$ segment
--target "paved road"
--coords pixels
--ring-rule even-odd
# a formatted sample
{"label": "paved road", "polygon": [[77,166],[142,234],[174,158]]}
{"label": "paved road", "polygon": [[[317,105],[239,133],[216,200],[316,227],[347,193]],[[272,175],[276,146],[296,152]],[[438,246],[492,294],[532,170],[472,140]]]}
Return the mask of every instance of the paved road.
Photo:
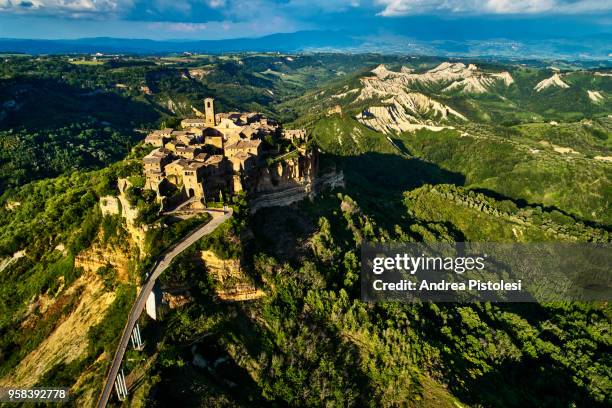
{"label": "paved road", "polygon": [[156,280],[164,270],[168,268],[174,258],[202,237],[214,231],[219,225],[232,216],[233,211],[230,207],[227,212],[219,211],[207,211],[212,217],[211,221],[184,238],[177,244],[164,253],[158,260],[151,271],[147,275],[147,277],[134,303],[130,312],[118,346],[105,382],[104,388],[97,404],[97,408],[104,408],[107,404],[113,389],[115,379],[120,369],[123,357],[127,349],[131,333],[137,321],[145,307],[146,301],[154,286]]}

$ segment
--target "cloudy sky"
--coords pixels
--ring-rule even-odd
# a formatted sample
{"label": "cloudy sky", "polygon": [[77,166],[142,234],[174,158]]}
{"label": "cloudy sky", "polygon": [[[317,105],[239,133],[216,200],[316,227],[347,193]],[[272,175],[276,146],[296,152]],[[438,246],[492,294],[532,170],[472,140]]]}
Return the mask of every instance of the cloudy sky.
{"label": "cloudy sky", "polygon": [[535,36],[582,35],[612,32],[612,0],[320,0],[0,0],[0,37],[19,38],[75,38],[104,36],[128,38],[171,39],[211,39],[261,36],[274,33],[326,29],[390,33],[434,38],[448,36],[480,35],[493,37],[529,34]]}

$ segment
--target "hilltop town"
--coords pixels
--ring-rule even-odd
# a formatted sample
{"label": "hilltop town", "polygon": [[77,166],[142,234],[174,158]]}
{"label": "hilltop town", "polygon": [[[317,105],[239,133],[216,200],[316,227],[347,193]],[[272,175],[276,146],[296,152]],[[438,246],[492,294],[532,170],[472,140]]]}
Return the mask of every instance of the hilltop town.
{"label": "hilltop town", "polygon": [[145,188],[155,192],[164,209],[180,206],[184,207],[201,208],[208,202],[220,201],[229,196],[243,191],[252,196],[258,193],[275,192],[290,187],[306,187],[313,181],[317,173],[317,153],[306,149],[306,131],[302,129],[291,130],[282,128],[278,123],[258,113],[246,112],[215,113],[214,99],[207,97],[204,101],[204,114],[194,109],[199,117],[183,119],[180,123],[182,130],[168,128],[152,131],[145,139],[145,143],[156,147],[144,159]]}

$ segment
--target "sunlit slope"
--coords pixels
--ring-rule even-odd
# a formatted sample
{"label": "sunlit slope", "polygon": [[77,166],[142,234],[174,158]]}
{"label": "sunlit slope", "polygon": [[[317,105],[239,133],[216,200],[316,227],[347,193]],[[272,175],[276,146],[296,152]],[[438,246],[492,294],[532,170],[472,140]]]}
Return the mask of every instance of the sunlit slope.
{"label": "sunlit slope", "polygon": [[[380,65],[370,72],[347,78],[344,84],[340,83],[305,96],[300,103],[308,109],[298,123],[311,127],[314,139],[324,151],[338,156],[363,155],[369,153],[392,154],[406,158],[416,157],[445,171],[458,174],[462,184],[525,204],[539,204],[573,214],[577,217],[607,224],[612,222],[610,203],[612,199],[612,121],[606,112],[612,112],[610,101],[611,76],[598,71],[581,71],[557,74],[547,69],[496,66],[482,69],[472,65],[443,64],[420,73],[404,67],[397,72]],[[395,167],[389,170],[388,180],[399,177]]]}

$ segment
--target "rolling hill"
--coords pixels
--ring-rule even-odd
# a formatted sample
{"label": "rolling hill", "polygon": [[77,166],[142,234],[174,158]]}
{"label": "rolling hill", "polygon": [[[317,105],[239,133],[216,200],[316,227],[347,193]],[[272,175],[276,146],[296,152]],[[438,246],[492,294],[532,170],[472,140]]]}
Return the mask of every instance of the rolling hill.
{"label": "rolling hill", "polygon": [[[360,73],[325,88],[312,91],[291,105],[303,114],[299,122],[311,127],[313,136],[324,150],[335,155],[357,155],[373,152],[417,158],[440,167],[444,170],[462,175],[463,185],[513,199],[519,202],[542,205],[568,212],[586,220],[610,224],[611,178],[612,171],[611,158],[612,119],[608,116],[612,108],[612,81],[608,72],[582,70],[563,72],[563,87],[556,82],[560,75],[556,70],[534,67],[466,64],[461,62],[445,62],[432,67],[422,63],[393,70],[381,65],[365,73]],[[597,89],[597,99],[593,99],[592,89]],[[391,170],[388,177],[395,177]]]}

